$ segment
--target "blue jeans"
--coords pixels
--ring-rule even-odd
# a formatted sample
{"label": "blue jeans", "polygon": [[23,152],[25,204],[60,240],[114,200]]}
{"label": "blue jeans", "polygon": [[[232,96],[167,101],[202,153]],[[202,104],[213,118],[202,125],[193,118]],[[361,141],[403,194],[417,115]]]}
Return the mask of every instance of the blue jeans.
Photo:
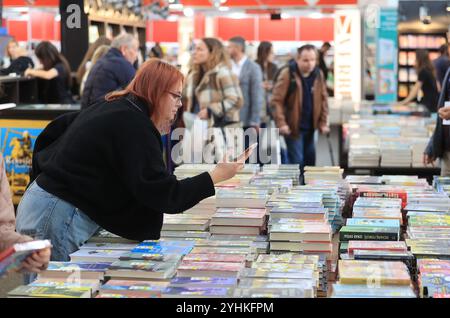
{"label": "blue jeans", "polygon": [[299,164],[302,173],[305,166],[315,166],[316,157],[314,135],[314,131],[300,131],[300,136],[296,138],[288,137],[290,136],[285,137],[288,152],[289,164]]}
{"label": "blue jeans", "polygon": [[28,235],[36,239],[51,239],[52,247],[51,261],[70,261],[69,255],[77,250],[101,228],[79,209],[42,189],[35,181],[29,187],[22,198],[18,207],[16,227],[18,232],[22,234]]}

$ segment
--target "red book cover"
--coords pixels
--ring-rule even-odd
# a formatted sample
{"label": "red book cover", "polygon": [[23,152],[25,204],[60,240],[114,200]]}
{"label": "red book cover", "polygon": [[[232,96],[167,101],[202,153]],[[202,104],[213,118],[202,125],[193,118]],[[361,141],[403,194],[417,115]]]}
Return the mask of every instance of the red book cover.
{"label": "red book cover", "polygon": [[402,190],[394,189],[389,189],[377,190],[372,188],[360,187],[359,187],[357,191],[358,196],[363,197],[384,198],[398,198],[402,200],[402,208],[405,208],[407,204],[407,195],[406,191]]}

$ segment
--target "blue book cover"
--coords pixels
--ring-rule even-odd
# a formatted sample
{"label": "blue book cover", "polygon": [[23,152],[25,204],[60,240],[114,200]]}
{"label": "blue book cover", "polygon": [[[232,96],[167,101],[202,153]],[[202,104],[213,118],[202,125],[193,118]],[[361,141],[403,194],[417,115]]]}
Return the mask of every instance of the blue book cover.
{"label": "blue book cover", "polygon": [[170,283],[170,287],[204,287],[202,288],[209,287],[233,287],[237,285],[237,278],[233,277],[174,277]]}
{"label": "blue book cover", "polygon": [[146,247],[142,246],[141,247],[137,247],[131,251],[131,253],[152,254],[162,254],[164,255],[171,254],[186,255],[190,253],[192,249],[192,247],[187,247],[179,246],[181,247],[173,246],[150,246]]}
{"label": "blue book cover", "polygon": [[194,297],[225,297],[229,295],[229,288],[193,288],[173,287],[169,287],[164,290],[162,294],[167,297],[183,297],[187,296]]}
{"label": "blue book cover", "polygon": [[50,262],[48,266],[47,270],[52,271],[71,271],[75,269],[78,269],[84,271],[91,271],[104,272],[110,267],[111,263],[107,262],[87,263],[89,262]]}

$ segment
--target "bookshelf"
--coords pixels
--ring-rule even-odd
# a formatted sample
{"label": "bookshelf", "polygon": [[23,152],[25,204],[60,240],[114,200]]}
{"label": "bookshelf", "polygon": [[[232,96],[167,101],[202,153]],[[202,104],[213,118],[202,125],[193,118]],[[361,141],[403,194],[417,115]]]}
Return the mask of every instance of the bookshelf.
{"label": "bookshelf", "polygon": [[146,53],[145,47],[146,41],[146,22],[142,20],[138,19],[131,19],[127,17],[113,16],[115,17],[107,17],[91,12],[88,16],[88,20],[90,32],[89,37],[89,43],[93,43],[98,37],[102,36],[106,36],[111,38],[116,36],[123,32],[126,32],[135,35],[139,39],[141,51],[144,57]]}
{"label": "bookshelf", "polygon": [[407,96],[417,80],[417,75],[414,67],[415,62],[416,49],[425,49],[429,51],[430,60],[433,60],[439,57],[439,47],[443,44],[447,43],[447,37],[445,32],[439,33],[430,33],[404,32],[399,34],[399,41],[398,72],[398,96],[401,100]]}

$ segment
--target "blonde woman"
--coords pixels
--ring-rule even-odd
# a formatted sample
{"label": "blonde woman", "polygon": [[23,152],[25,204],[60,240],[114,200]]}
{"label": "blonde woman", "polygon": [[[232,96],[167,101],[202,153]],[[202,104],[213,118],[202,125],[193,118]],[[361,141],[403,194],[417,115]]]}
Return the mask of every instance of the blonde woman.
{"label": "blonde woman", "polygon": [[210,126],[214,127],[235,126],[239,126],[239,110],[243,104],[243,100],[237,77],[232,73],[230,60],[225,48],[221,42],[214,38],[204,38],[196,44],[192,58],[192,69],[187,78],[183,93],[185,100],[185,110],[195,114],[201,119],[208,120]]}

